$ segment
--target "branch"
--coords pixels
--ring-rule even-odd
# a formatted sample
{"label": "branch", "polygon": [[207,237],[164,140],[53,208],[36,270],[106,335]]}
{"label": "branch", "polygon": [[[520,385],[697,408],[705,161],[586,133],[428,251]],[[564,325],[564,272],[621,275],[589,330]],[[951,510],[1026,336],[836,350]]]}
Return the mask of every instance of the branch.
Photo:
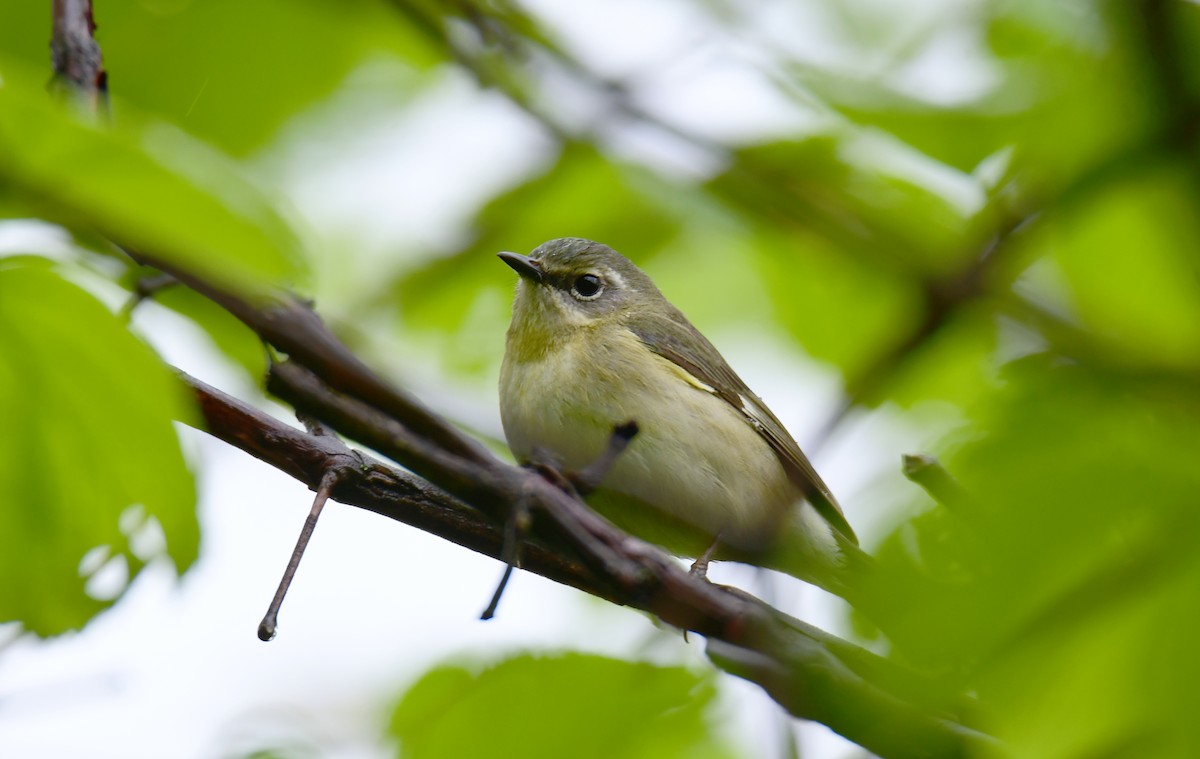
{"label": "branch", "polygon": [[[205,422],[205,431],[294,478],[316,492],[326,471],[351,456],[356,462],[337,483],[330,495],[337,501],[359,507],[412,526],[482,554],[499,557],[503,541],[502,532],[477,511],[422,480],[351,449],[335,436],[315,436],[290,426],[180,371],[180,377],[192,389]],[[523,558],[528,569],[549,578],[606,598],[598,582],[585,571],[579,563],[536,544],[527,546]]]}
{"label": "branch", "polygon": [[51,47],[52,60],[56,81],[64,83],[80,94],[94,107],[98,107],[105,98],[107,86],[107,75],[104,69],[101,51],[93,36],[96,27],[93,17],[91,0],[53,0],[53,17]]}
{"label": "branch", "polygon": [[[660,550],[625,535],[589,510],[568,507],[567,519],[581,518],[583,528],[639,571],[633,588],[624,586],[629,578],[605,577],[571,555],[580,551],[570,538],[538,521],[523,549],[523,569],[617,603],[650,612],[669,624],[708,636],[709,654],[718,666],[758,683],[795,716],[818,720],[880,756],[901,758],[958,757],[992,743],[990,738],[965,727],[941,709],[936,687],[910,671],[782,613],[740,591],[715,585],[692,575]],[[362,457],[357,472],[340,479],[332,494],[338,500],[407,523],[493,558],[501,558],[505,547],[502,529],[484,513],[411,476],[349,448],[332,436],[314,436],[287,425],[183,374],[199,400],[208,432],[317,489],[324,472],[348,454]],[[536,474],[508,466],[527,489],[532,502],[549,497],[580,505]],[[342,404],[332,390],[309,388],[313,395],[327,394],[323,401],[311,400],[309,406]]]}
{"label": "branch", "polygon": [[389,415],[402,419],[413,432],[444,448],[452,454],[480,464],[495,459],[481,444],[460,432],[407,393],[391,386],[376,375],[336,338],[309,307],[290,295],[280,294],[253,299],[224,289],[215,284],[176,267],[167,260],[123,247],[135,262],[158,269],[216,303],[245,324],[263,340],[302,363],[333,388],[359,398]]}

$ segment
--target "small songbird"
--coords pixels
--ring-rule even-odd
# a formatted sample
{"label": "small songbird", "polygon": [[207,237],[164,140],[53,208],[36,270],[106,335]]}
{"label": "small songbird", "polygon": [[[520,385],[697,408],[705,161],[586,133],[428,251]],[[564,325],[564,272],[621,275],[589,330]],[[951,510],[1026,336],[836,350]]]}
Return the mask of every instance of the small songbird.
{"label": "small songbird", "polygon": [[616,425],[635,420],[639,431],[587,502],[625,530],[682,556],[697,557],[716,545],[716,557],[739,560],[780,570],[845,596],[850,566],[861,557],[856,538],[831,492],[779,420],[729,366],[716,349],[630,260],[605,245],[577,237],[546,241],[528,256],[503,251],[498,256],[520,275],[500,378],[501,415],[508,443],[519,462],[548,455],[562,471],[578,471],[601,456]]}

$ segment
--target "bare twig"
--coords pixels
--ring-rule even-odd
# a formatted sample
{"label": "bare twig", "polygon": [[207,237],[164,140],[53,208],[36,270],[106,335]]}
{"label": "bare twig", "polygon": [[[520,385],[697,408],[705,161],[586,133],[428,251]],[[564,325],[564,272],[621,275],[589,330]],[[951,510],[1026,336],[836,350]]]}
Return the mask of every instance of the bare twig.
{"label": "bare twig", "polygon": [[621,539],[600,525],[608,524],[583,504],[534,472],[512,467],[491,456],[485,462],[467,462],[439,449],[409,431],[403,424],[360,400],[337,392],[323,383],[316,375],[293,361],[271,366],[267,388],[300,410],[320,417],[340,432],[370,446],[445,489],[453,495],[482,509],[500,524],[507,519],[511,505],[531,491],[531,505],[548,515],[562,538],[579,549],[579,556],[605,576],[616,578],[624,588],[636,587],[641,581],[642,574],[638,567],[612,548]]}
{"label": "bare twig", "polygon": [[258,638],[264,642],[272,640],[275,636],[277,628],[277,618],[281,605],[312,535],[321,512],[338,479],[338,468],[332,466],[325,474],[318,489],[311,508],[275,594],[263,619],[258,628]]}
{"label": "bare twig", "polygon": [[179,283],[173,276],[162,273],[156,273],[149,276],[140,277],[135,281],[132,294],[119,311],[120,317],[125,320],[130,319],[135,309],[146,300],[151,298],[159,292]]}
{"label": "bare twig", "polygon": [[926,282],[924,292],[925,305],[923,320],[891,348],[881,355],[850,384],[850,400],[854,403],[869,399],[907,364],[920,348],[936,336],[969,304],[974,302],[991,290],[1000,289],[1002,283],[992,281],[1009,257],[1019,250],[1013,239],[1037,217],[1031,214],[1006,220],[987,242],[977,256],[958,272],[948,277]]}
{"label": "bare twig", "polygon": [[480,619],[486,621],[494,617],[501,599],[515,568],[519,565],[521,549],[530,526],[530,508],[528,499],[520,498],[514,505],[505,526],[504,541],[501,558],[505,565],[504,571],[488,605],[482,613]]}

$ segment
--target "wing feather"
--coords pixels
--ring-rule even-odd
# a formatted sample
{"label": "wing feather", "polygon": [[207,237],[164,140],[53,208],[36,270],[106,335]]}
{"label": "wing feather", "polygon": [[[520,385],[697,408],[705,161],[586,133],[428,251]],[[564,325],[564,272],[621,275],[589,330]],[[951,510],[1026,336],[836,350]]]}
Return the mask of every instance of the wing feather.
{"label": "wing feather", "polygon": [[742,414],[768,443],[782,464],[790,479],[831,526],[846,539],[857,545],[857,538],[832,493],[797,444],[778,419],[729,366],[713,345],[676,309],[658,314],[639,313],[629,327],[647,347],[678,366]]}

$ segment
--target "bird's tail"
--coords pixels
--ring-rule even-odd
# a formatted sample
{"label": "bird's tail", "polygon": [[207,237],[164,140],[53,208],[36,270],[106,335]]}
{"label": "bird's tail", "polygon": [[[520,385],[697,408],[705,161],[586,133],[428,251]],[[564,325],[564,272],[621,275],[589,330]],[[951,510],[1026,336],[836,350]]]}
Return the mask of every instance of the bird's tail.
{"label": "bird's tail", "polygon": [[814,530],[814,525],[797,522],[790,534],[783,535],[775,547],[757,562],[761,566],[778,570],[821,588],[844,599],[881,629],[886,629],[899,612],[903,611],[903,599],[889,589],[879,563],[851,540],[835,531],[819,532]]}

